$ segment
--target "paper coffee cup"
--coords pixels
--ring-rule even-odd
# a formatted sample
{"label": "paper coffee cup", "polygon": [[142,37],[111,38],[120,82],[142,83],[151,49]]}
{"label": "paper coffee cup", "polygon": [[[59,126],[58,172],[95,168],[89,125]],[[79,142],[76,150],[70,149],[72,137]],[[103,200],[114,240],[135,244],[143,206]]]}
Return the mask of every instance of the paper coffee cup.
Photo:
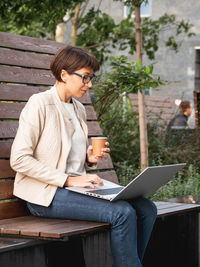
{"label": "paper coffee cup", "polygon": [[91,140],[92,141],[93,153],[96,156],[103,156],[101,155],[102,149],[103,148],[105,147],[105,142],[106,144],[107,138],[105,137],[92,137]]}

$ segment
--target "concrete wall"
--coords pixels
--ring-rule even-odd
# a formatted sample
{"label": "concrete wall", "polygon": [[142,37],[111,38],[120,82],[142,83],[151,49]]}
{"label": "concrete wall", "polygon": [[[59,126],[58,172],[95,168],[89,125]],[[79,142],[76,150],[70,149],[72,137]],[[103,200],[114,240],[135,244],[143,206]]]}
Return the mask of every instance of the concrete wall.
{"label": "concrete wall", "polygon": [[[179,20],[191,21],[189,22],[195,25],[192,29],[196,34],[196,36],[189,39],[184,40],[180,50],[177,54],[165,47],[161,40],[160,44],[160,48],[156,56],[155,72],[160,74],[163,79],[169,81],[169,85],[165,86],[158,91],[154,90],[151,94],[157,94],[162,95],[167,93],[172,99],[177,98],[181,98],[191,100],[193,100],[194,81],[195,69],[195,46],[200,46],[200,18],[199,14],[200,8],[200,1],[196,0],[192,0],[188,1],[184,0],[169,0],[165,1],[159,0],[152,0],[152,17],[156,19],[165,13],[171,14],[175,14]],[[170,33],[168,31],[162,35],[163,39]]]}

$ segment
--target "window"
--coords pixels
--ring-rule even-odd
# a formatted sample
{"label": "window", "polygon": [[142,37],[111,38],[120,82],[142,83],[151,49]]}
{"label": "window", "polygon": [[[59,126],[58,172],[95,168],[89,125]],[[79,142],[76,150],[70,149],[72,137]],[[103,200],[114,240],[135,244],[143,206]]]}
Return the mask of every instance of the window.
{"label": "window", "polygon": [[[151,0],[149,0],[147,4],[145,5],[144,1],[141,6],[141,17],[146,17],[151,16]],[[125,6],[124,9],[125,13],[125,17],[127,17],[129,13],[130,9],[130,8],[129,6]],[[132,15],[133,17],[134,15],[134,11]]]}

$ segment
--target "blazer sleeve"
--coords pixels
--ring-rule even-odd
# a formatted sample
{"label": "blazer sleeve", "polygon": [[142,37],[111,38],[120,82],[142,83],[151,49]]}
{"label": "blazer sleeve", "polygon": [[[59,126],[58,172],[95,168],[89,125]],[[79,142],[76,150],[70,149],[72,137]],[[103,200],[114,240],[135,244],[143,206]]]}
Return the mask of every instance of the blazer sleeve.
{"label": "blazer sleeve", "polygon": [[35,179],[39,180],[45,183],[54,185],[59,187],[63,187],[66,180],[68,176],[67,174],[55,168],[48,166],[43,162],[38,161],[34,156],[34,151],[38,142],[44,126],[45,114],[44,105],[41,104],[38,96],[32,96],[29,100],[24,108],[21,113],[19,121],[19,125],[16,136],[13,143],[11,150],[10,164],[13,170]]}

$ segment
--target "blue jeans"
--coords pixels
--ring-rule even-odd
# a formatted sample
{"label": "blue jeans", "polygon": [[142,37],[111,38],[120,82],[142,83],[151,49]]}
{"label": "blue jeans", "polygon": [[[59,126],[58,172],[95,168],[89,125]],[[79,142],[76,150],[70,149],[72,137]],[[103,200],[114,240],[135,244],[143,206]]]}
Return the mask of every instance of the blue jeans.
{"label": "blue jeans", "polygon": [[128,201],[120,200],[113,202],[91,197],[66,190],[67,189],[58,188],[50,206],[46,207],[30,203],[26,203],[32,215],[46,217],[68,219],[93,221],[102,222],[107,222],[111,224],[111,233],[110,237],[111,241],[111,248],[113,260],[113,267],[141,267],[143,256],[150,237],[157,214],[157,210],[155,204],[151,201],[142,197]]}

